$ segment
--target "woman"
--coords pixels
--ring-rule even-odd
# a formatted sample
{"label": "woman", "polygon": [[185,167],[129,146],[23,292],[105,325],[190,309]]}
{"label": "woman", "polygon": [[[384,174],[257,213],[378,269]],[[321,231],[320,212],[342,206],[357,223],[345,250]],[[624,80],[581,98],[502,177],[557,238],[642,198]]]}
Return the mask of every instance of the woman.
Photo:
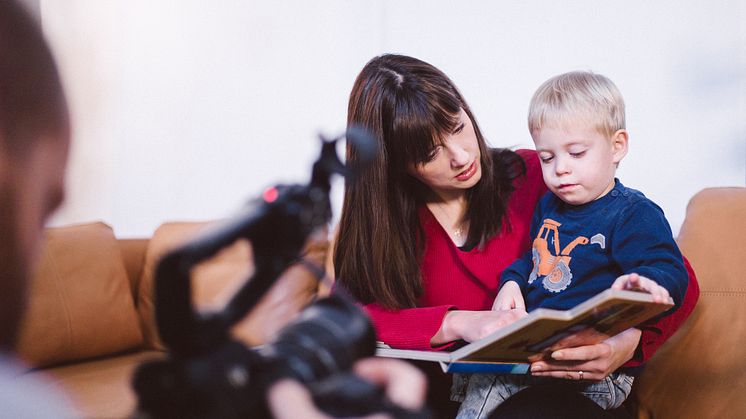
{"label": "woman", "polygon": [[[371,59],[355,80],[348,107],[348,125],[368,129],[379,142],[379,157],[357,183],[347,185],[334,255],[336,281],[364,304],[377,329],[379,339],[394,347],[413,349],[443,349],[458,340],[475,341],[523,315],[518,311],[490,311],[502,270],[529,247],[529,226],[535,204],[546,191],[536,153],[528,150],[488,149],[470,108],[448,77],[430,64],[407,56],[385,55]],[[586,380],[600,380],[618,368],[640,366],[675,331],[693,309],[699,291],[691,268],[688,292],[680,310],[660,322],[631,329],[600,344],[556,351],[553,361],[534,362],[531,367],[533,374],[576,379],[580,370]],[[348,163],[356,164],[355,151],[348,148]]]}

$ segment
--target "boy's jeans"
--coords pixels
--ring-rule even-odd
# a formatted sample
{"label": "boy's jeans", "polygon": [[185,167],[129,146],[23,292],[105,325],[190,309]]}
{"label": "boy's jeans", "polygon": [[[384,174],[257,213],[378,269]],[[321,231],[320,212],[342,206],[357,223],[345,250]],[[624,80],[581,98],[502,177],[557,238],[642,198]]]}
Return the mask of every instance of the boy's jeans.
{"label": "boy's jeans", "polygon": [[613,373],[602,381],[580,381],[576,382],[548,377],[536,377],[528,375],[462,374],[455,374],[453,378],[452,400],[462,402],[457,419],[486,418],[505,400],[519,391],[531,386],[568,386],[575,389],[605,409],[613,409],[621,405],[630,393],[634,377],[621,373]]}

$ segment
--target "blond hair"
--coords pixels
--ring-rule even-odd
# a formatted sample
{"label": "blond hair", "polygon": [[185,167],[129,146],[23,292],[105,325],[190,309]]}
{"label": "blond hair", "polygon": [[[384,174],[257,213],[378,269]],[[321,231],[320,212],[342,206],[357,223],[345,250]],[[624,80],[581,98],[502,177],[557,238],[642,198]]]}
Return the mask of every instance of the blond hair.
{"label": "blond hair", "polygon": [[573,71],[553,77],[542,84],[533,95],[529,108],[528,119],[528,126],[532,137],[544,127],[565,128],[568,124],[581,122],[593,125],[598,132],[609,137],[618,130],[625,129],[625,106],[621,93],[611,80],[604,76],[587,71]]}

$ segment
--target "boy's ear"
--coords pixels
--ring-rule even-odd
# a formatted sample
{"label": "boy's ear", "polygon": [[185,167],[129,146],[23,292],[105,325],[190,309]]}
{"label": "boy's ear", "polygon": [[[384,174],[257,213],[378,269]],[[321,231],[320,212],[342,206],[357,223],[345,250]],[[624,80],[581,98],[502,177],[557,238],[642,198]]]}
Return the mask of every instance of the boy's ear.
{"label": "boy's ear", "polygon": [[613,162],[617,164],[624,158],[627,153],[628,149],[628,132],[624,129],[620,129],[615,132],[612,136],[611,140],[612,144]]}

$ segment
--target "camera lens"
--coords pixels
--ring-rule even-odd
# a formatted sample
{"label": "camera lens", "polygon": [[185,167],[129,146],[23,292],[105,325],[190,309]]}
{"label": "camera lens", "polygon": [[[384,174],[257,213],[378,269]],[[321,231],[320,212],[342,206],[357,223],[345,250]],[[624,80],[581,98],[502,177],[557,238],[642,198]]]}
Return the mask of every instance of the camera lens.
{"label": "camera lens", "polygon": [[374,356],[375,350],[375,332],[370,322],[362,310],[350,301],[339,295],[334,295],[316,302],[304,310],[297,321],[285,328],[275,342],[260,349],[260,353],[267,359],[278,360],[273,367],[278,367],[280,375],[291,376],[306,383],[310,383],[337,373],[348,371],[354,362],[364,357]]}

